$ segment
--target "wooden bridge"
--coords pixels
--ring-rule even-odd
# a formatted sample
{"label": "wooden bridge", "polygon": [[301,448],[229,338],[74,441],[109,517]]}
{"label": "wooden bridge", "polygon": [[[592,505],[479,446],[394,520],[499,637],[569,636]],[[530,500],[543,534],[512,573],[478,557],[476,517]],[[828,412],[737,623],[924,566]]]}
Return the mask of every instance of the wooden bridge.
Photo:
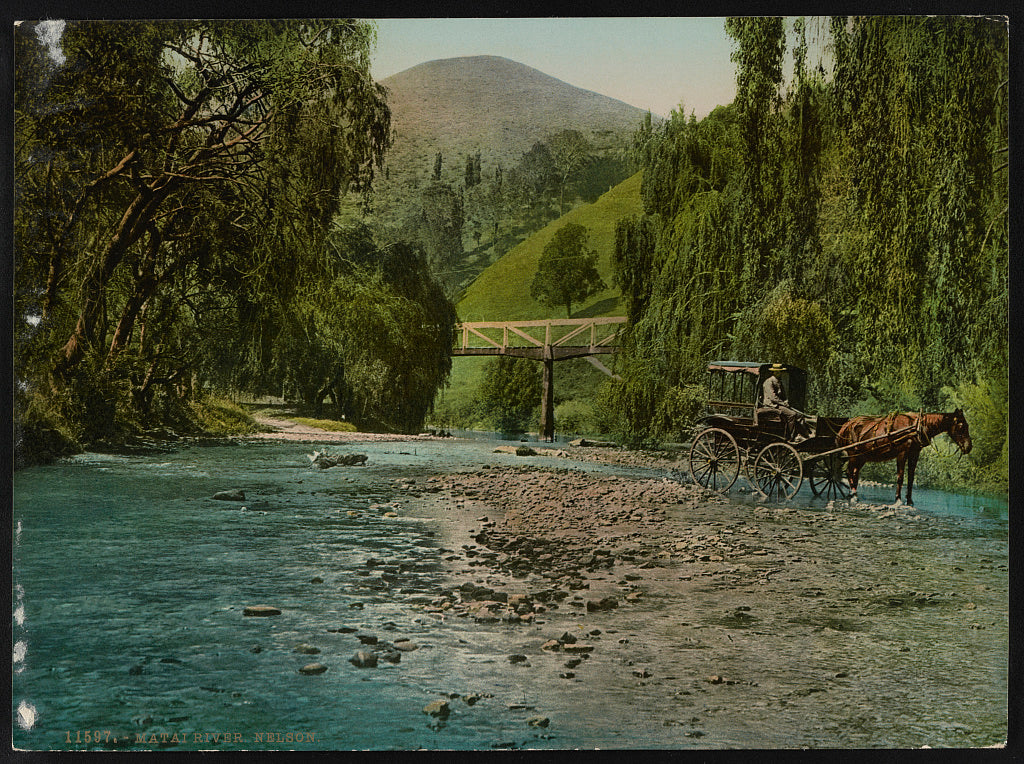
{"label": "wooden bridge", "polygon": [[456,326],[460,344],[453,349],[452,356],[492,356],[503,355],[541,360],[544,364],[542,384],[541,419],[541,437],[551,441],[554,436],[553,395],[553,361],[575,358],[585,358],[603,372],[613,377],[617,376],[594,356],[617,353],[619,349],[618,338],[620,329],[626,322],[626,317],[604,317],[602,318],[497,322],[465,322]]}

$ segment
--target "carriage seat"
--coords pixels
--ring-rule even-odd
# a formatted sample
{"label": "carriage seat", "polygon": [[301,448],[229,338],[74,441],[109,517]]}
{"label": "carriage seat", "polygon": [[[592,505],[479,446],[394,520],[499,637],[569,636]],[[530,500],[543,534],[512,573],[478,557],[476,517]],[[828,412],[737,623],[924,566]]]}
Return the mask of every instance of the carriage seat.
{"label": "carriage seat", "polygon": [[755,419],[758,423],[773,422],[781,422],[781,415],[777,409],[766,407],[758,407],[755,412]]}

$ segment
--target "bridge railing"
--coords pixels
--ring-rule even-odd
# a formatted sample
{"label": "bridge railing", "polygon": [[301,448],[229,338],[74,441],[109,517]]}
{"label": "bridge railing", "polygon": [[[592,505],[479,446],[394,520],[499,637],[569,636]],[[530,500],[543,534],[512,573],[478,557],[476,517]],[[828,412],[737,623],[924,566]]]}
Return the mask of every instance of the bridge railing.
{"label": "bridge railing", "polygon": [[595,352],[607,352],[615,346],[621,326],[627,321],[626,317],[603,317],[599,318],[510,321],[463,322],[457,326],[458,345],[454,352],[466,354],[482,350],[501,353],[513,348],[593,348]]}

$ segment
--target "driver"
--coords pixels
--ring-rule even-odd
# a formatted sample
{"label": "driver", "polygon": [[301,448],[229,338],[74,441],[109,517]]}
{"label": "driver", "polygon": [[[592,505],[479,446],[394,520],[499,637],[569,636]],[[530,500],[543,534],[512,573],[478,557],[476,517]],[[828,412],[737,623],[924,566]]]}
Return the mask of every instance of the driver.
{"label": "driver", "polygon": [[809,437],[809,431],[806,425],[804,413],[790,406],[783,386],[777,375],[786,370],[781,364],[773,363],[769,370],[769,375],[763,385],[763,406],[777,410],[784,422],[786,439],[795,442],[799,442]]}

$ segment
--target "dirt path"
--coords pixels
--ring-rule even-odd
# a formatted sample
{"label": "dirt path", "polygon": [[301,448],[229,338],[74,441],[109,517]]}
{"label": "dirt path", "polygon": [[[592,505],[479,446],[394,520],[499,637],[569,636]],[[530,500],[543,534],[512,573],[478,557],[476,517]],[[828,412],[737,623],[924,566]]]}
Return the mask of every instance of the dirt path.
{"label": "dirt path", "polygon": [[270,432],[263,432],[245,436],[246,439],[310,442],[381,442],[429,439],[433,436],[388,434],[356,432],[342,432],[330,431],[284,419],[261,416],[254,416],[255,421],[263,427],[272,428]]}

